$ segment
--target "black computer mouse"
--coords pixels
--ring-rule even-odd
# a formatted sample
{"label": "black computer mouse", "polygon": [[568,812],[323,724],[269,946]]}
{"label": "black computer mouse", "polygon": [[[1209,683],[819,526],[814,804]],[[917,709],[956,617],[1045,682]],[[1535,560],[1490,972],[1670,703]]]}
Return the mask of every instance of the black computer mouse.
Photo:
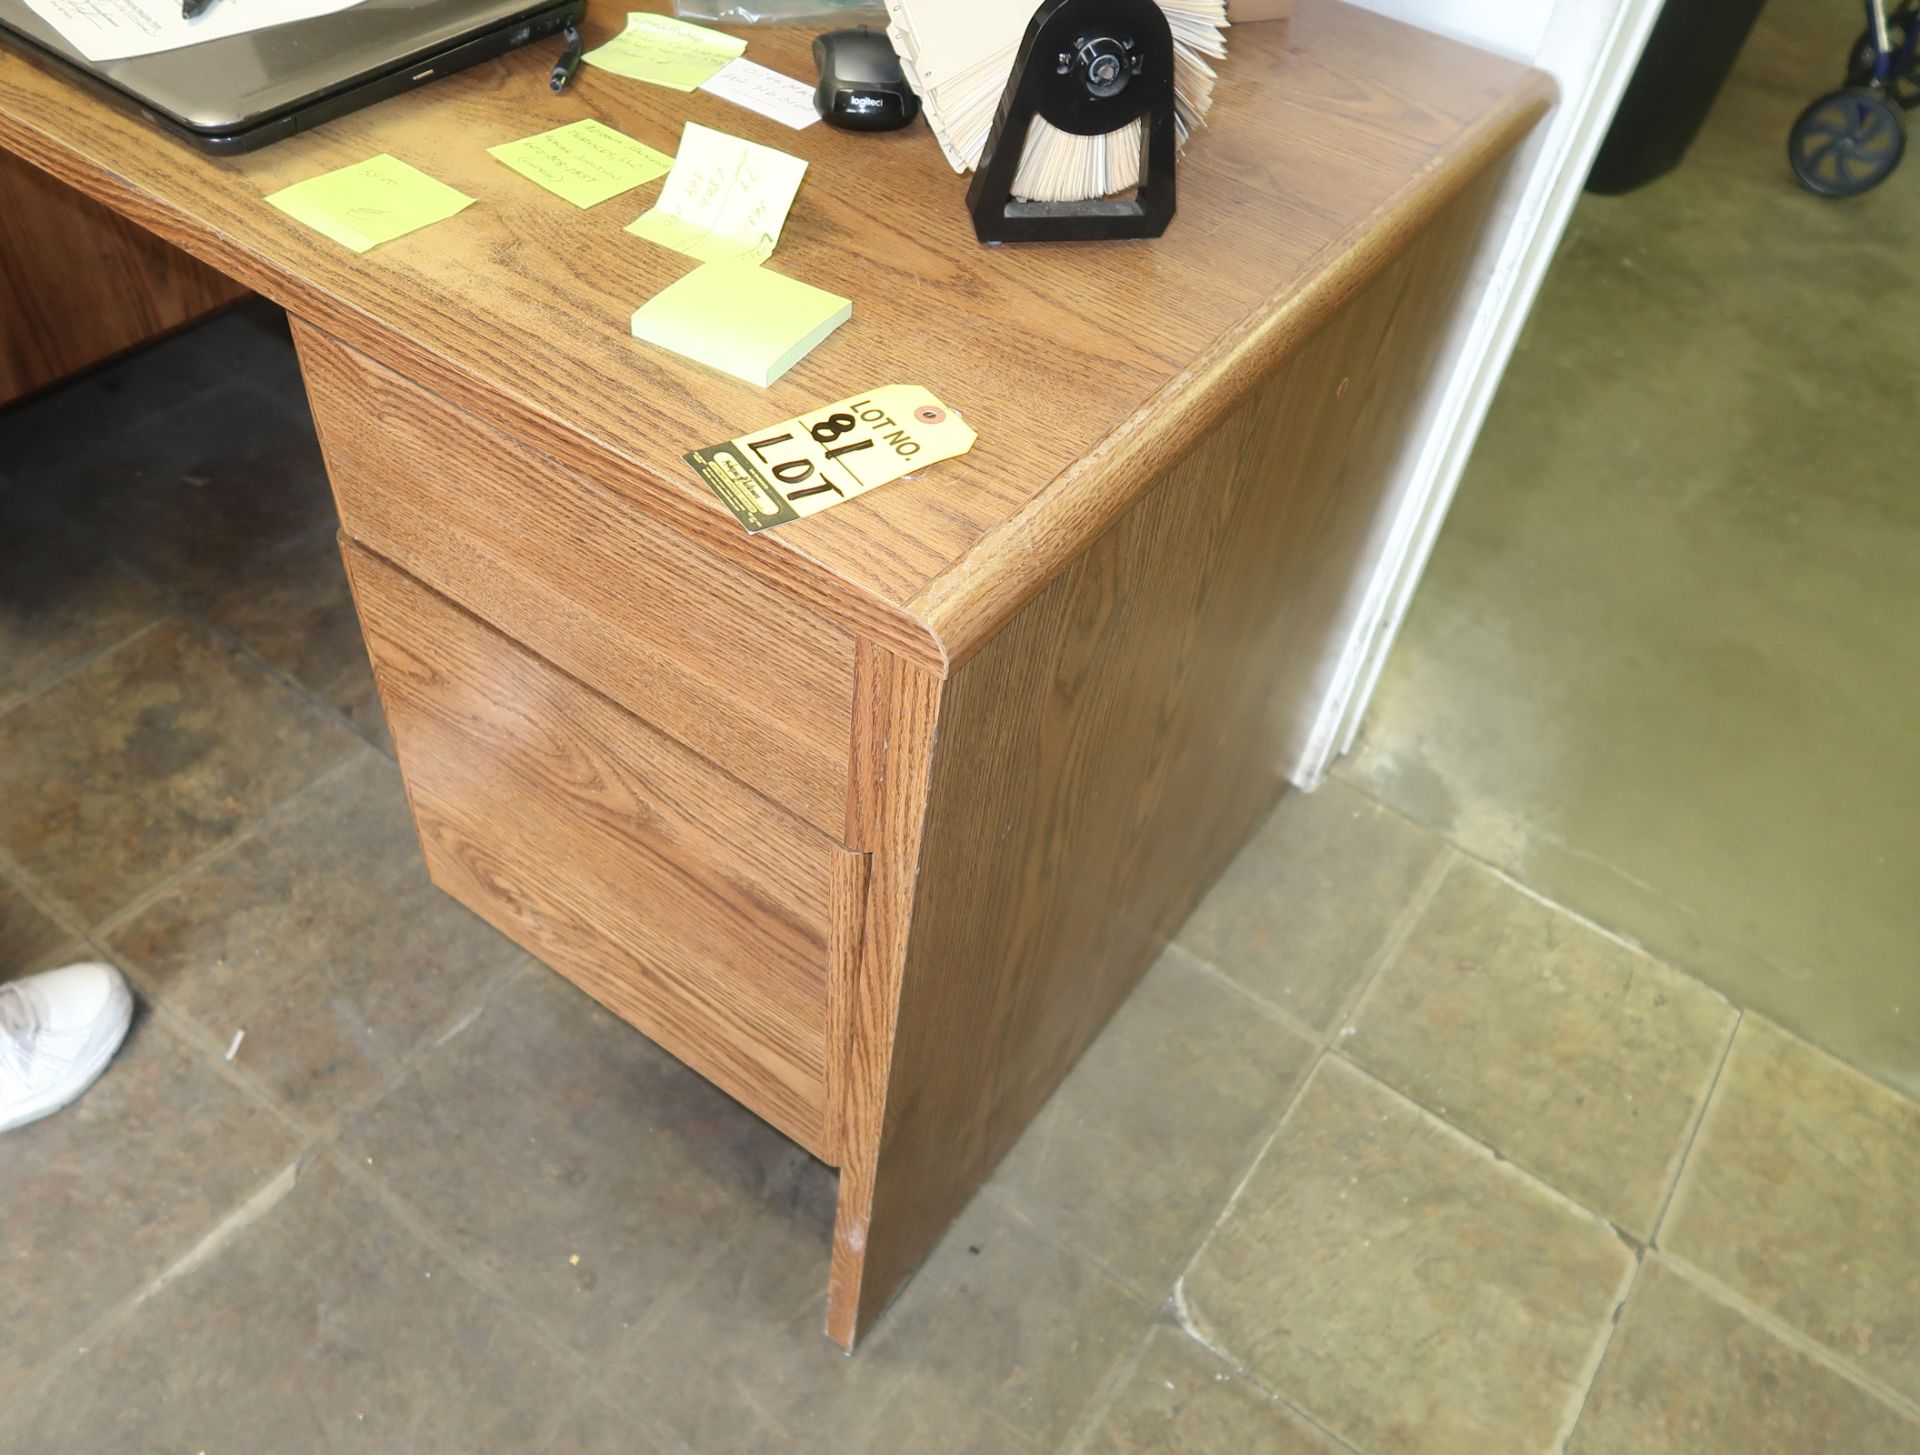
{"label": "black computer mouse", "polygon": [[864,26],[823,34],[814,39],[813,50],[820,77],[814,100],[819,115],[831,125],[852,130],[887,130],[907,126],[919,113],[920,101],[907,82],[892,44],[884,33]]}

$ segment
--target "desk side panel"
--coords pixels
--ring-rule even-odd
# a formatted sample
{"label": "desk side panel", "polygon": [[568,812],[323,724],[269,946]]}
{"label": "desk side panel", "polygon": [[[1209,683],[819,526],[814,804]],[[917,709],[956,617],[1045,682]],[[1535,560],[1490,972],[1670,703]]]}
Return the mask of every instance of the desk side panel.
{"label": "desk side panel", "polygon": [[24,161],[0,151],[0,406],[170,331],[248,294],[248,290]]}
{"label": "desk side panel", "polygon": [[[906,927],[894,1004],[885,1004],[884,957],[863,962],[874,1004],[860,1017],[893,1026],[882,1111],[850,1109],[828,1331],[845,1344],[868,1325],[1007,1151],[1283,790],[1289,740],[1327,616],[1322,601],[1344,571],[1407,428],[1492,188],[1491,176],[1459,197],[1420,237],[1245,398],[1110,529],[1057,575],[944,684],[929,748],[924,818],[879,835],[868,923],[870,952],[886,924]],[[918,843],[917,874],[895,874],[886,861]],[[914,784],[889,759],[887,794],[911,794]]]}

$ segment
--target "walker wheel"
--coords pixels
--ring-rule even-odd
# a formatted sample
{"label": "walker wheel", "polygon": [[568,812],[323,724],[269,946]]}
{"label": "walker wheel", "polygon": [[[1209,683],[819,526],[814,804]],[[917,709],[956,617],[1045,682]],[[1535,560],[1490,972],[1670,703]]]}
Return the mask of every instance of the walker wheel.
{"label": "walker wheel", "polygon": [[1850,88],[1824,96],[1805,109],[1793,125],[1789,141],[1789,161],[1797,177],[1808,190],[1825,197],[1851,197],[1865,193],[1881,183],[1896,168],[1905,147],[1905,131],[1900,111],[1879,89]]}
{"label": "walker wheel", "polygon": [[[1849,57],[1846,86],[1863,88],[1872,85],[1876,51],[1872,31],[1862,31]],[[1904,111],[1920,107],[1920,69],[1911,64],[1904,70],[1898,71],[1889,79],[1888,87],[1893,99]],[[1908,5],[1887,17],[1889,43],[1897,61],[1911,33],[1920,23],[1920,11]]]}

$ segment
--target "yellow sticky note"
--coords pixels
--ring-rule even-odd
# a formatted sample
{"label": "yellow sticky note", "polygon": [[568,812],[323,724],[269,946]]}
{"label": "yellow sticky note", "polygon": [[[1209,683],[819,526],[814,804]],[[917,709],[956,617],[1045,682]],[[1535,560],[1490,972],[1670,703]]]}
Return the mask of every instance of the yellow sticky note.
{"label": "yellow sticky note", "polygon": [[808,163],[782,152],[689,122],[684,125],[679,151],[655,206],[625,230],[704,261],[763,262],[773,251]]}
{"label": "yellow sticky note", "polygon": [[626,29],[609,42],[585,54],[582,60],[621,75],[689,93],[746,50],[746,41],[674,17],[644,12],[631,12]]}
{"label": "yellow sticky note", "polygon": [[358,253],[454,215],[471,205],[474,200],[390,155],[383,155],[289,186],[265,198],[269,204]]}
{"label": "yellow sticky note", "polygon": [[754,384],[769,385],[851,316],[851,301],[752,264],[725,261],[705,263],[653,297],[633,315],[631,325],[634,336]]}
{"label": "yellow sticky note", "polygon": [[665,174],[672,165],[672,158],[591,118],[523,139],[489,148],[490,155],[530,180],[582,208],[591,207]]}
{"label": "yellow sticky note", "polygon": [[973,428],[922,385],[883,385],[683,457],[750,532],[820,512],[908,474],[968,452],[977,438]]}

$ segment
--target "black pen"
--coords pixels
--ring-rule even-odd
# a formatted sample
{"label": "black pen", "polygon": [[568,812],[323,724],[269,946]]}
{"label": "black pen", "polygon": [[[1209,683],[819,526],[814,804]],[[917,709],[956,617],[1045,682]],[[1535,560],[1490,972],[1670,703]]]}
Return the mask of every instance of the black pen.
{"label": "black pen", "polygon": [[[583,47],[583,38],[577,27],[570,24],[565,30],[566,49],[553,66],[550,77],[550,89],[555,93],[561,92],[573,77],[581,62]],[[200,3],[210,3],[210,0],[200,0]],[[187,0],[188,4],[195,0]]]}
{"label": "black pen", "polygon": [[181,14],[183,20],[192,20],[205,11],[213,0],[182,0]]}

